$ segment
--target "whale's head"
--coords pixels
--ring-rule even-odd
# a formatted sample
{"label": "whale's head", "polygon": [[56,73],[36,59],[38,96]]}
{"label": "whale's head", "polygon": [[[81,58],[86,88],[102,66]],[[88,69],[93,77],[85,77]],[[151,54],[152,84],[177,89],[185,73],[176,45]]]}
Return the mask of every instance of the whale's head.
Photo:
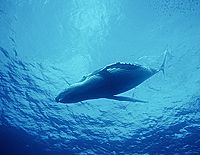
{"label": "whale's head", "polygon": [[58,95],[55,99],[56,102],[59,102],[64,103],[65,100],[69,100],[70,98],[70,92],[69,92],[66,90],[62,92],[58,94]]}
{"label": "whale's head", "polygon": [[59,94],[58,95],[55,99],[56,102],[67,103],[74,103],[82,101],[83,96],[82,95],[81,93],[80,95],[80,86],[74,85],[66,89],[62,92]]}

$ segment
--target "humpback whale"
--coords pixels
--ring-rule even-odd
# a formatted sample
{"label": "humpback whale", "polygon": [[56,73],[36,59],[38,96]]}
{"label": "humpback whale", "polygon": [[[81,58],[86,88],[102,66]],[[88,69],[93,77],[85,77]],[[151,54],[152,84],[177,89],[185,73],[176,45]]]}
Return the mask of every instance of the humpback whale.
{"label": "humpback whale", "polygon": [[157,73],[161,71],[164,73],[164,67],[166,59],[166,52],[164,55],[164,59],[159,69],[155,69],[137,64],[130,64],[118,62],[117,63],[106,66],[105,67],[95,71],[86,76],[85,76],[78,82],[71,85],[66,89],[59,94],[58,95],[55,99],[56,102],[67,103],[74,103],[81,102],[86,100],[104,98],[116,100],[120,101],[141,102],[147,102],[142,100],[131,98],[132,97],[121,96],[117,95],[132,89],[133,88],[134,88]]}

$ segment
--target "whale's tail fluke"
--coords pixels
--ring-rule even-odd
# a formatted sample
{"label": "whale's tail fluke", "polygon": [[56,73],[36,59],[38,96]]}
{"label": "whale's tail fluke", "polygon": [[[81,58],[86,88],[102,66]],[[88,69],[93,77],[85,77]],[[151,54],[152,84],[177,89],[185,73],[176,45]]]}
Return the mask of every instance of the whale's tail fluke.
{"label": "whale's tail fluke", "polygon": [[169,51],[165,50],[164,55],[164,59],[161,66],[160,67],[158,71],[158,72],[162,71],[162,72],[165,76],[165,66],[167,54],[167,52]]}

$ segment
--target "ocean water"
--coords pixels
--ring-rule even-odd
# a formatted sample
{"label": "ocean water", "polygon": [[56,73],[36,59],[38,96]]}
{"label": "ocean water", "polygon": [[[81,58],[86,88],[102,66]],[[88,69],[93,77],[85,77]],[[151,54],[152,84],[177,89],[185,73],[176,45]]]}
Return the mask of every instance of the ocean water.
{"label": "ocean water", "polygon": [[[195,0],[103,0],[61,0],[57,1],[49,0],[0,0],[0,155],[104,155],[200,155],[200,0]],[[68,104],[57,103],[53,101],[59,92],[68,87],[68,83],[73,83],[81,79],[81,77],[95,70],[115,62],[137,63],[155,68],[159,67],[163,60],[163,54],[167,50],[167,61],[165,67],[165,74],[158,73],[134,89],[123,94],[147,101],[149,103],[137,103],[123,102],[105,99],[91,100],[82,103]]]}

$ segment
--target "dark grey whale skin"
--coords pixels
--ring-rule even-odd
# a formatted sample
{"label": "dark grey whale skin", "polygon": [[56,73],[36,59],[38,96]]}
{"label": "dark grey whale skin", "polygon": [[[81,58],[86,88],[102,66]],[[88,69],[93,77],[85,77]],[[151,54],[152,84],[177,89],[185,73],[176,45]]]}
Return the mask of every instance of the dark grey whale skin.
{"label": "dark grey whale skin", "polygon": [[83,77],[83,79],[78,82],[71,85],[57,96],[55,99],[56,102],[67,103],[74,103],[92,99],[106,98],[111,99],[122,101],[141,102],[145,102],[145,101],[134,99],[129,97],[119,96],[115,96],[121,93],[125,92],[137,86],[152,76],[160,71],[164,71],[164,66],[166,58],[166,53],[164,59],[164,60],[161,66],[158,70],[150,68],[147,68],[141,65],[135,64],[117,63],[109,65],[92,73],[88,75]]}

